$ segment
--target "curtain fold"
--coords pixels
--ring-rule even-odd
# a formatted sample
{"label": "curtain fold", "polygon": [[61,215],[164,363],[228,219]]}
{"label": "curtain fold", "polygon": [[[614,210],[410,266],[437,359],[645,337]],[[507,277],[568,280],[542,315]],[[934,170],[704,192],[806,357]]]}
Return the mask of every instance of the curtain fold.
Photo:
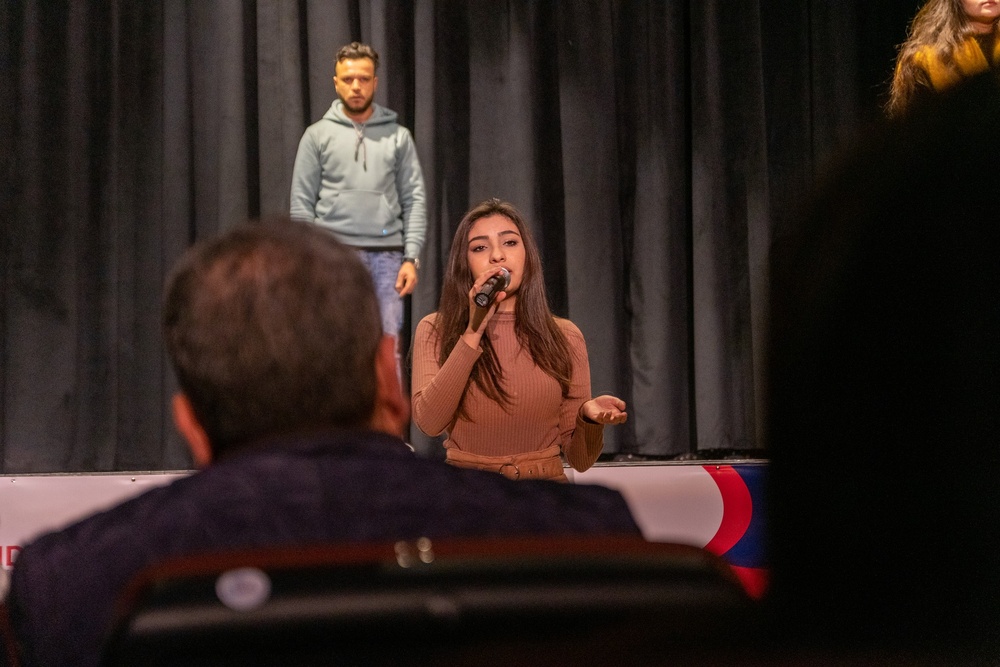
{"label": "curtain fold", "polygon": [[692,129],[692,273],[694,388],[696,438],[698,449],[757,447],[755,434],[756,400],[753,380],[754,358],[759,346],[753,309],[756,293],[751,267],[758,258],[751,256],[751,243],[768,223],[765,123],[762,95],[761,28],[757,3],[745,3],[739,14],[727,10],[726,3],[709,1],[692,6],[691,37],[691,99]]}
{"label": "curtain fold", "polygon": [[623,4],[618,11],[619,43],[629,45],[617,66],[619,81],[619,170],[622,231],[625,253],[623,279],[628,287],[626,309],[629,332],[629,369],[631,373],[630,421],[633,439],[625,444],[624,452],[661,456],[688,452],[693,442],[691,386],[691,242],[691,117],[689,12],[683,3],[653,3],[638,1]]}
{"label": "curtain fold", "polygon": [[[795,205],[832,154],[879,114],[895,45],[902,41],[913,3],[779,1],[742,4],[738,12],[725,3],[612,0],[548,3],[519,0],[239,0],[187,1],[17,0],[0,5],[0,176],[0,261],[0,470],[6,473],[177,469],[191,464],[170,420],[169,398],[176,388],[160,339],[159,309],[164,278],[184,247],[251,217],[287,212],[293,157],[304,128],[321,117],[334,98],[333,63],[336,48],[352,40],[371,42],[382,56],[376,100],[396,111],[415,137],[428,187],[429,228],[418,289],[408,304],[404,355],[417,320],[435,309],[452,233],[466,208],[491,195],[508,199],[526,213],[541,250],[553,310],[577,323],[588,341],[594,393],[616,393],[629,403],[630,420],[607,431],[606,455],[669,457],[701,451],[763,449],[768,250],[794,220]],[[442,457],[438,441],[412,430],[410,438],[423,456]]]}

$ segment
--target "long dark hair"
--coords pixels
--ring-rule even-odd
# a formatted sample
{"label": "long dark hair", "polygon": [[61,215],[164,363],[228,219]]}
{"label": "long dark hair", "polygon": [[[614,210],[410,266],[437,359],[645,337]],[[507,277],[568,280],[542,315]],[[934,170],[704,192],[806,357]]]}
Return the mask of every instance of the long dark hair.
{"label": "long dark hair", "polygon": [[897,64],[890,90],[890,98],[886,106],[886,110],[889,116],[898,116],[903,114],[914,96],[917,65],[913,62],[915,56],[923,47],[931,47],[945,63],[950,62],[955,51],[964,40],[972,33],[971,24],[962,4],[962,0],[928,0],[920,9],[909,26],[907,39],[898,49]]}
{"label": "long dark hair", "polygon": [[[468,235],[473,225],[480,219],[494,215],[503,216],[515,224],[525,248],[525,264],[515,304],[515,332],[520,345],[530,353],[534,363],[548,375],[558,381],[564,398],[569,396],[572,362],[566,337],[555,321],[547,300],[539,253],[522,215],[512,204],[493,198],[477,205],[467,212],[457,227],[452,243],[435,325],[439,363],[443,365],[469,323],[469,292],[474,282],[467,256]],[[473,368],[471,378],[484,394],[506,408],[511,398],[502,385],[503,370],[487,335],[480,340],[483,352]],[[458,414],[464,414],[461,405]]]}

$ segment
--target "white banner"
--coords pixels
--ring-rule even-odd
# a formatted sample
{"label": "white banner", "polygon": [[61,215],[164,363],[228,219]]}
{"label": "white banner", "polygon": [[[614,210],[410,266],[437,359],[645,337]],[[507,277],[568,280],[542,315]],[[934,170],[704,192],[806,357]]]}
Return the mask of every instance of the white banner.
{"label": "white banner", "polygon": [[0,564],[5,570],[10,568],[22,546],[40,534],[61,528],[98,511],[106,509],[155,486],[164,485],[190,472],[165,472],[163,473],[35,475],[0,477]]}
{"label": "white banner", "polygon": [[[698,464],[599,464],[584,473],[566,470],[572,482],[579,484],[599,484],[619,490],[625,498],[646,539],[659,542],[677,542],[702,547],[708,544],[718,532],[728,509],[732,513],[734,502],[750,502],[725,497],[710,470],[717,467]],[[33,475],[0,477],[0,564],[4,570],[10,568],[22,546],[41,533],[56,530],[96,512],[106,509],[146,490],[192,473],[185,471],[156,473]],[[752,508],[745,508],[748,516]]]}

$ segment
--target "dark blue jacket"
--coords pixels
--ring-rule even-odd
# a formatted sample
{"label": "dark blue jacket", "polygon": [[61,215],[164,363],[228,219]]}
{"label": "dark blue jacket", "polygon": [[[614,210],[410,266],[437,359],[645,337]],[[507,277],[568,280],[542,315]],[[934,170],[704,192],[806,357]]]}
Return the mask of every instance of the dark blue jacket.
{"label": "dark blue jacket", "polygon": [[119,591],[141,569],[167,556],[196,554],[221,548],[337,542],[388,541],[402,539],[547,534],[641,534],[620,493],[603,487],[539,481],[513,482],[497,474],[457,468],[415,456],[402,441],[382,434],[355,431],[261,443],[215,463],[205,470],[144,494],[25,546],[14,566],[7,604],[28,665],[97,665]]}

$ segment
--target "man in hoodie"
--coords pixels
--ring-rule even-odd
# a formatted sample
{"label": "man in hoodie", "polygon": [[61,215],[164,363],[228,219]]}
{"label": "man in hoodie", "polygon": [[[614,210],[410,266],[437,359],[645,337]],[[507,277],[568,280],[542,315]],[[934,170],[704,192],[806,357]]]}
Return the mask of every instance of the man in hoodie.
{"label": "man in hoodie", "polygon": [[291,217],[316,224],[330,231],[342,242],[356,249],[373,276],[379,301],[383,330],[387,334],[398,337],[403,317],[402,297],[412,293],[416,286],[419,257],[426,235],[425,187],[417,153],[410,131],[397,123],[397,114],[373,102],[377,84],[378,54],[370,45],[353,42],[339,49],[336,59],[334,83],[338,97],[321,120],[307,128],[300,142],[293,170],[290,207]]}

